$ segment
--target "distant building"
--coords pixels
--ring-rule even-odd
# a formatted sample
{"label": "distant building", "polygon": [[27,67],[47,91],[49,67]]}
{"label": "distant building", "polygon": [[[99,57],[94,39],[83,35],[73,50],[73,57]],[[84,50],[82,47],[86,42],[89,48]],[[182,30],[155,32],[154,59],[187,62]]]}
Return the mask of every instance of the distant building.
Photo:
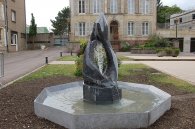
{"label": "distant building", "polygon": [[[0,49],[1,51],[5,51],[7,50],[11,52],[12,51],[18,51],[26,49],[26,39],[25,41],[26,36],[25,32],[26,22],[25,2],[25,0],[0,0]],[[7,30],[7,34],[6,36],[6,32]]]}
{"label": "distant building", "polygon": [[34,45],[32,40],[33,39],[29,37],[29,26],[26,27],[27,37],[27,44],[28,42],[27,47],[29,49],[37,49],[41,48],[42,45],[49,47],[49,46],[53,46],[54,44],[54,34],[49,32],[49,31],[47,27],[37,27],[37,34],[34,39]]}
{"label": "distant building", "polygon": [[171,15],[170,18],[170,28],[174,28],[177,26],[175,26],[177,22],[177,25],[178,29],[195,29],[195,10],[190,10],[192,11],[187,11],[182,13],[176,14]]}
{"label": "distant building", "polygon": [[79,39],[84,38],[88,39],[90,36],[93,25],[94,21],[95,22],[99,15],[99,13],[103,12],[106,16],[108,24],[109,30],[109,38],[112,44],[116,50],[119,49],[120,45],[120,41],[127,41],[132,44],[136,43],[140,43],[148,39],[148,36],[154,33],[156,33],[156,0],[70,0],[71,16],[71,29],[70,40],[73,41],[79,41]]}
{"label": "distant building", "polygon": [[188,11],[177,14],[174,14],[170,16],[170,26],[169,30],[168,28],[161,29],[163,28],[157,30],[157,33],[164,37],[169,39],[173,41],[177,39],[179,42],[179,46],[178,46],[182,52],[186,52],[187,53],[191,52],[195,52],[195,10],[190,10],[192,11]]}

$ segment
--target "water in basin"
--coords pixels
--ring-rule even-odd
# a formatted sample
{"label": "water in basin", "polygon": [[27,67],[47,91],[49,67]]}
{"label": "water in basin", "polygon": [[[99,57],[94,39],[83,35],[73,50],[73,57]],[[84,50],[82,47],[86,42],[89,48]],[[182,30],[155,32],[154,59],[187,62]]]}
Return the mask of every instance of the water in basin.
{"label": "water in basin", "polygon": [[77,86],[79,87],[74,87],[63,90],[56,92],[52,92],[45,100],[43,104],[69,113],[82,115],[83,114],[88,114],[92,113],[96,114],[101,113],[119,113],[138,112],[144,112],[148,111],[155,106],[159,102],[160,98],[155,95],[150,93],[151,92],[136,91],[132,90],[122,89],[122,97],[121,101],[113,104],[105,105],[97,105],[89,103],[83,101],[83,90],[81,86]]}

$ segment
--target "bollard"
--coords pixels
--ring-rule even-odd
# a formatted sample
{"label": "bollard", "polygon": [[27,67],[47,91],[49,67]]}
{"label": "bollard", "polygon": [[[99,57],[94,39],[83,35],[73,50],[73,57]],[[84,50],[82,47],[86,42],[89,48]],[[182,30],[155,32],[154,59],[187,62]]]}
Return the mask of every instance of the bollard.
{"label": "bollard", "polygon": [[45,64],[48,64],[48,57],[45,57]]}
{"label": "bollard", "polygon": [[62,52],[60,52],[60,57],[62,57]]}

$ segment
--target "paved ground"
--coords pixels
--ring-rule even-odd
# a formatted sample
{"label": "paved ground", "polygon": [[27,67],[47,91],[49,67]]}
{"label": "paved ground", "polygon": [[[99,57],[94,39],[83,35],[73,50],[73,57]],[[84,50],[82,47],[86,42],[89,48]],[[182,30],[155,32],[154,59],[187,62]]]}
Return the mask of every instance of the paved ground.
{"label": "paved ground", "polygon": [[[58,62],[50,62],[56,60],[60,55],[60,52],[64,49],[60,47],[54,47],[56,48],[52,48],[45,50],[23,51],[15,53],[11,53],[5,54],[5,74],[3,78],[0,78],[0,83],[5,84],[22,76],[44,65],[45,63],[45,59],[46,55],[49,59],[50,64],[58,64],[60,63]],[[195,70],[194,65],[195,67],[195,61],[124,61],[121,63],[125,64],[129,64],[142,63],[161,71],[171,75],[195,84]],[[116,53],[119,55],[130,56],[132,59],[132,57],[141,59],[142,58],[149,58],[147,59],[154,58],[160,58],[155,55],[144,55],[140,56],[136,55],[133,55],[127,52],[128,53]],[[183,54],[179,57],[177,58],[188,59],[195,59],[195,54]],[[74,62],[61,62],[60,64],[74,64]],[[171,57],[163,57],[166,58],[173,58]]]}
{"label": "paved ground", "polygon": [[45,63],[45,57],[48,57],[49,61],[49,62],[57,59],[60,55],[60,50],[61,52],[63,48],[58,47],[54,47],[44,50],[38,50],[28,51],[24,51],[13,53],[6,53],[5,56],[5,64],[4,73],[5,73],[3,78],[0,78],[0,83],[5,84],[18,78],[44,65]]}
{"label": "paved ground", "polygon": [[195,85],[195,61],[140,61],[140,62],[149,66],[163,72],[173,76],[181,79],[191,83]]}

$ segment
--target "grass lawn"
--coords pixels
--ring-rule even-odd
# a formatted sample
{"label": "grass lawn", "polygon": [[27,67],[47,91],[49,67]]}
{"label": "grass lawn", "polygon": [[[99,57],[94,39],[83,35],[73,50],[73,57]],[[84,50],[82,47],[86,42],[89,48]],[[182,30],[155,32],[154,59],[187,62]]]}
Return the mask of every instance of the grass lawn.
{"label": "grass lawn", "polygon": [[[185,92],[191,92],[195,93],[195,86],[192,85],[187,82],[184,81],[168,75],[160,72],[149,67],[145,65],[141,64],[130,64],[126,65],[121,65],[121,67],[119,69],[119,80],[124,81],[122,80],[135,83],[151,84],[152,85],[158,86],[158,85],[166,89],[171,87],[175,87],[176,89],[181,90]],[[75,77],[74,73],[75,69],[75,65],[48,65],[36,72],[31,74],[32,75],[27,76],[20,80],[21,81],[28,81],[37,79],[41,78],[45,78],[55,76],[74,77]]]}
{"label": "grass lawn", "polygon": [[[60,61],[75,61],[77,57],[76,55],[71,56],[69,55],[61,57],[57,60]],[[123,56],[119,55],[121,56],[116,56],[122,61],[128,61],[133,60],[127,57]]]}
{"label": "grass lawn", "polygon": [[30,81],[32,80],[45,78],[55,76],[60,76],[75,77],[74,74],[75,69],[75,65],[48,65],[35,72],[25,77],[18,81],[21,81],[19,82],[24,81]]}
{"label": "grass lawn", "polygon": [[61,57],[57,60],[60,61],[75,61],[77,57],[76,55],[70,56],[72,55],[68,55],[66,56]]}

